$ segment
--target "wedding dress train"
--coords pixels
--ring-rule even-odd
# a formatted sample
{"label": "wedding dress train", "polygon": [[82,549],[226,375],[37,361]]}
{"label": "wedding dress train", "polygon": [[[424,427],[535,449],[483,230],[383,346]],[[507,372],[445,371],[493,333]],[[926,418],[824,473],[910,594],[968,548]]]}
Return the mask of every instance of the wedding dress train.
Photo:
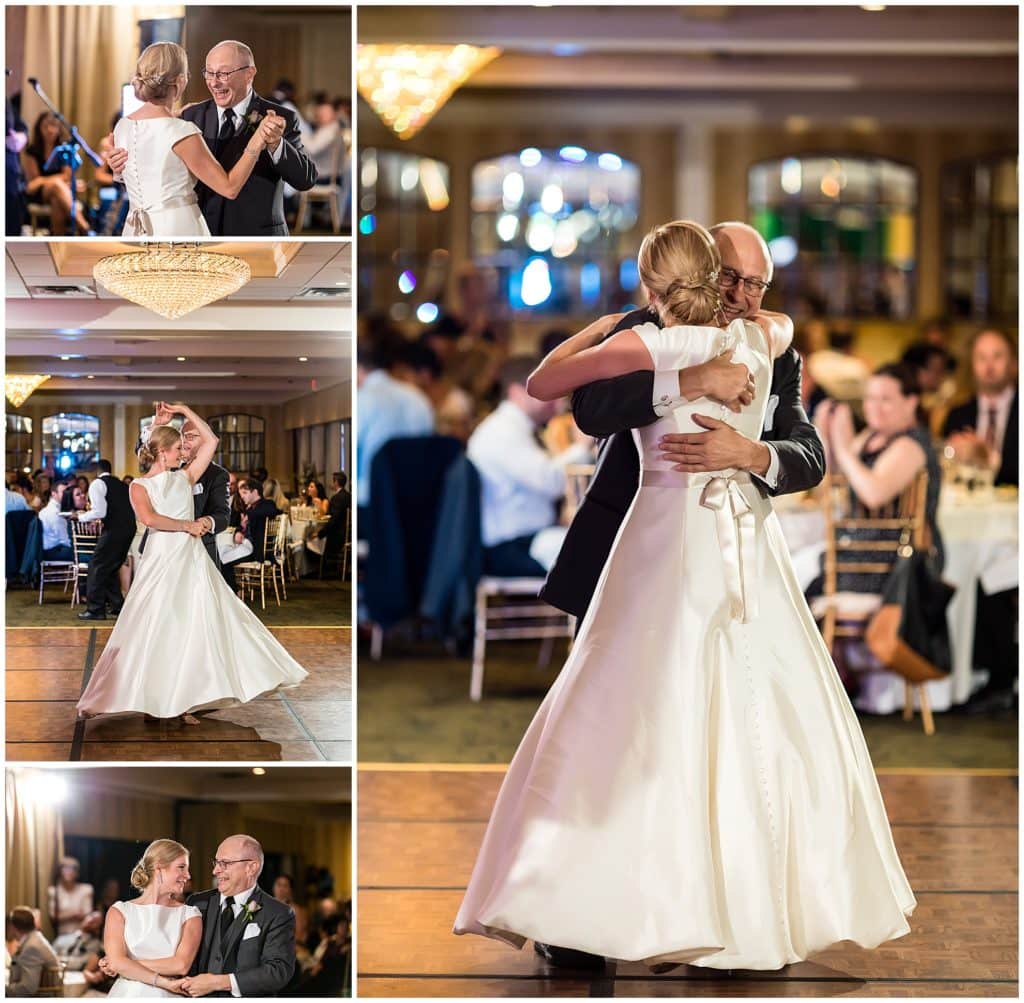
{"label": "wedding dress train", "polygon": [[196,180],[173,150],[174,145],[189,136],[202,134],[196,125],[178,118],[163,117],[139,120],[122,118],[114,128],[115,146],[128,150],[128,160],[121,174],[128,193],[130,209],[122,235],[128,237],[154,236],[159,238],[180,237],[210,237],[210,231],[200,211],[194,189]]}
{"label": "wedding dress train", "polygon": [[672,371],[735,347],[734,361],[747,364],[758,385],[754,403],[735,416],[700,398],[633,434],[641,457],[641,485],[617,536],[571,654],[535,717],[507,771],[454,930],[482,934],[520,947],[528,939],[630,961],[689,963],[715,969],[777,969],[845,939],[869,948],[909,932],[907,920],[916,903],[897,856],[872,764],[855,714],[795,577],[777,517],[748,474],[733,470],[681,475],[659,457],[658,438],[666,432],[700,432],[691,415],[714,412],[750,438],[760,438],[773,374],[768,342],[759,327],[737,320],[724,331],[702,328],[639,328],[659,371]]}
{"label": "wedding dress train", "polygon": [[[236,705],[281,688],[298,685],[307,675],[256,616],[228,587],[200,539],[183,532],[150,532],[138,570],[109,639],[77,706],[85,716],[135,712],[168,719],[185,713]],[[194,511],[192,485],[184,471],[178,470],[135,480],[147,488],[154,511],[174,519],[192,520]]]}

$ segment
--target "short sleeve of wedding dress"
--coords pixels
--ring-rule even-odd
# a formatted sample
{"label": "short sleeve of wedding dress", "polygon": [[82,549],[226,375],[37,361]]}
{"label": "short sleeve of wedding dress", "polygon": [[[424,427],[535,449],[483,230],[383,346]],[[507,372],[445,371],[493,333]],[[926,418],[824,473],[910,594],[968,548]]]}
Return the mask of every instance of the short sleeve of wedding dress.
{"label": "short sleeve of wedding dress", "polygon": [[171,147],[192,135],[203,135],[198,127],[192,122],[181,119],[174,119],[171,123]]}
{"label": "short sleeve of wedding dress", "polygon": [[193,918],[200,917],[202,916],[201,910],[194,906],[186,905],[182,908],[184,909],[183,918],[183,923],[187,922]]}
{"label": "short sleeve of wedding dress", "polygon": [[661,328],[651,322],[632,328],[648,349],[656,372],[670,371],[674,372],[702,362],[725,350],[728,332],[710,326],[678,325]]}

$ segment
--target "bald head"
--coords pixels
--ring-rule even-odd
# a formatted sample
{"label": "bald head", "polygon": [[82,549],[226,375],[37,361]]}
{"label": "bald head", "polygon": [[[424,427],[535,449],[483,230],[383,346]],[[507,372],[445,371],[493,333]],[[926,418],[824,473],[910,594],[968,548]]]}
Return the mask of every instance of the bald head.
{"label": "bald head", "polygon": [[726,221],[710,228],[721,258],[722,266],[720,285],[724,315],[729,322],[741,317],[750,319],[760,309],[765,290],[756,287],[756,283],[770,283],[773,273],[773,264],[767,244],[755,228],[741,221]]}
{"label": "bald head", "polygon": [[234,896],[255,885],[264,865],[264,851],[258,840],[248,834],[237,834],[224,839],[217,850],[213,873],[219,890],[223,896]]}
{"label": "bald head", "polygon": [[255,62],[252,50],[244,43],[234,40],[224,40],[214,46],[207,55],[204,70],[204,79],[216,105],[222,109],[233,108],[243,102],[251,89],[256,72]]}

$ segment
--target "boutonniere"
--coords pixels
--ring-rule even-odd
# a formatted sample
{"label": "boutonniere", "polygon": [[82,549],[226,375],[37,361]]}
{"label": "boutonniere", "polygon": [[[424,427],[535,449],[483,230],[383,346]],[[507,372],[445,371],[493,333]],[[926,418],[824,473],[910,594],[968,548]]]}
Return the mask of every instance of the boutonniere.
{"label": "boutonniere", "polygon": [[247,114],[245,119],[246,127],[246,134],[252,135],[261,122],[263,117],[259,110],[254,109]]}
{"label": "boutonniere", "polygon": [[246,922],[250,922],[255,914],[262,909],[262,904],[250,901],[244,905],[242,915]]}

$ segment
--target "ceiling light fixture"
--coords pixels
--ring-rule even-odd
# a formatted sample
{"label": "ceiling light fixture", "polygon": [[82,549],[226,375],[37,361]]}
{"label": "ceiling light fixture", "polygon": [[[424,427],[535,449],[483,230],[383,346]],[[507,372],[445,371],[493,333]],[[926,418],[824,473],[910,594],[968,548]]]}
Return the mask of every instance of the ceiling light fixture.
{"label": "ceiling light fixture", "polygon": [[35,390],[50,379],[50,375],[5,375],[5,396],[14,408],[19,408],[24,404]]}
{"label": "ceiling light fixture", "polygon": [[239,257],[199,250],[197,245],[185,246],[171,244],[151,246],[142,251],[111,255],[103,258],[94,266],[93,275],[96,281],[109,291],[168,319],[176,319],[238,291],[251,280],[251,269],[248,263]]}
{"label": "ceiling light fixture", "polygon": [[357,85],[359,92],[383,121],[401,139],[409,139],[425,126],[466,80],[500,55],[501,48],[466,45],[363,44],[357,47]]}

